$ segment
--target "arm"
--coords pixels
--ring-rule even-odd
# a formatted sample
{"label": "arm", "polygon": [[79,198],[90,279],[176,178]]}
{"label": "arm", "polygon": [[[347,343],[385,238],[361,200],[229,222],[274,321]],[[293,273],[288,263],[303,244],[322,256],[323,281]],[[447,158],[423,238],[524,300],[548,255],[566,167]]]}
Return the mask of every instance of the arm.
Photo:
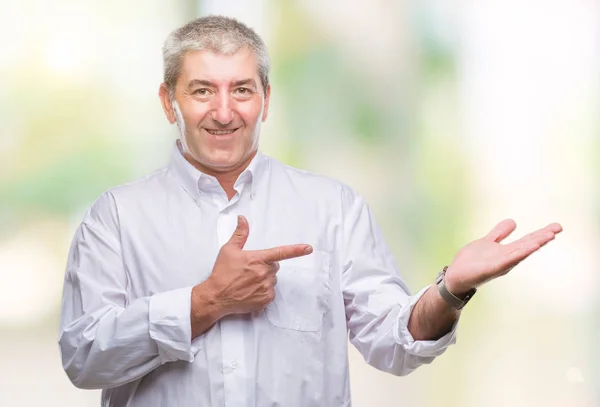
{"label": "arm", "polygon": [[446,306],[437,302],[435,290],[424,290],[411,296],[379,229],[368,207],[362,198],[345,189],[342,199],[342,274],[342,284],[347,322],[351,342],[360,352],[368,363],[380,370],[399,375],[408,374],[422,364],[429,363],[455,341],[456,324],[454,319],[449,317],[448,325],[451,329],[435,340],[415,340],[408,328],[411,315],[414,310],[415,315],[437,311],[436,306]]}
{"label": "arm", "polygon": [[70,253],[64,283],[59,343],[64,369],[72,382],[79,388],[106,388],[118,386],[140,378],[162,364],[177,360],[193,361],[198,349],[192,346],[190,325],[191,287],[183,288],[131,300],[127,291],[127,279],[119,250],[99,224],[92,223],[88,220],[81,225],[76,234]]}
{"label": "arm", "polygon": [[72,382],[79,388],[106,388],[118,386],[140,378],[162,364],[177,360],[193,361],[197,348],[192,345],[190,323],[191,295],[192,287],[182,288],[132,300],[128,292],[129,283],[121,254],[116,207],[111,194],[104,194],[87,214],[77,230],[70,249],[64,283],[60,325],[59,345],[64,369]]}

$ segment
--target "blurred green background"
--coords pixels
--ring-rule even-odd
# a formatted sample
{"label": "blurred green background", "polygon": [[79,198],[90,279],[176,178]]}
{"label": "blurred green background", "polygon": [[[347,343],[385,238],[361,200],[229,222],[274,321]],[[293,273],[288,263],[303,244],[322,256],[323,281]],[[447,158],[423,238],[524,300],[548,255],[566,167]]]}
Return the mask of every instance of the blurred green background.
{"label": "blurred green background", "polygon": [[499,221],[511,216],[519,226],[513,239],[553,221],[562,222],[565,233],[505,277],[482,288],[462,315],[457,344],[432,364],[400,379],[369,368],[355,350],[350,351],[352,391],[354,406],[569,407],[600,406],[599,311],[599,198],[598,133],[600,46],[600,5],[596,1],[507,1],[300,0],[143,1],[3,0],[0,6],[0,406],[97,406],[100,393],[72,388],[61,368],[56,341],[63,274],[69,243],[85,209],[105,190],[165,165],[177,132],[164,118],[157,94],[162,75],[161,45],[169,31],[198,16],[211,13],[235,16],[259,31],[271,50],[273,95],[269,119],[263,127],[260,149],[284,162],[347,182],[367,198],[413,292],[429,283],[462,245],[483,235]]}

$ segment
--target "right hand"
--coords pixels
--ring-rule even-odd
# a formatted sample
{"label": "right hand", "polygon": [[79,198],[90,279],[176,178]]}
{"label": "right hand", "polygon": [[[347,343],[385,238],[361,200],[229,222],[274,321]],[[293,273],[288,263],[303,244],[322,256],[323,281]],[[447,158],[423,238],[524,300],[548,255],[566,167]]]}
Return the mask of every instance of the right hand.
{"label": "right hand", "polygon": [[304,256],[312,253],[312,246],[304,244],[282,246],[261,250],[247,251],[243,250],[249,234],[249,226],[245,217],[239,215],[236,229],[228,242],[221,247],[211,274],[206,281],[214,295],[215,300],[220,310],[221,317],[225,315],[247,313],[260,310],[274,300],[275,296],[276,274],[279,269],[279,261]]}

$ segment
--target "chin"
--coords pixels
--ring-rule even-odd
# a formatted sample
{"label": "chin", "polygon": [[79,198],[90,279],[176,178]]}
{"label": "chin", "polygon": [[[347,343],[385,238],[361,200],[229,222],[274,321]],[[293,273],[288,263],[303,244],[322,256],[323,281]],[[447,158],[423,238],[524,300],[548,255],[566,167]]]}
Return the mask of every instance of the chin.
{"label": "chin", "polygon": [[206,163],[207,166],[214,169],[219,170],[226,170],[230,168],[235,167],[238,161],[236,160],[211,160]]}
{"label": "chin", "polygon": [[219,171],[225,171],[236,166],[247,159],[249,155],[253,154],[253,151],[248,151],[247,146],[238,145],[236,146],[205,146],[203,148],[199,146],[190,146],[193,153],[192,157],[201,165]]}
{"label": "chin", "polygon": [[219,170],[226,170],[230,168],[235,167],[239,162],[243,160],[244,155],[239,153],[233,152],[226,152],[218,152],[211,154],[207,154],[200,157],[204,158],[200,162],[207,167]]}

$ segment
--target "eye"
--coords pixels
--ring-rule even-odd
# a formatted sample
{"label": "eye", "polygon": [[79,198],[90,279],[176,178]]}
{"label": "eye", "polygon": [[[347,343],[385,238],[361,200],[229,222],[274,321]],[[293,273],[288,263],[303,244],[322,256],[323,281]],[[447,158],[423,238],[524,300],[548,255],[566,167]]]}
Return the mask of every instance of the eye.
{"label": "eye", "polygon": [[204,96],[208,95],[209,91],[207,88],[202,88],[198,89],[193,92],[195,95]]}
{"label": "eye", "polygon": [[242,87],[235,89],[235,92],[241,95],[247,95],[253,92],[248,88]]}

